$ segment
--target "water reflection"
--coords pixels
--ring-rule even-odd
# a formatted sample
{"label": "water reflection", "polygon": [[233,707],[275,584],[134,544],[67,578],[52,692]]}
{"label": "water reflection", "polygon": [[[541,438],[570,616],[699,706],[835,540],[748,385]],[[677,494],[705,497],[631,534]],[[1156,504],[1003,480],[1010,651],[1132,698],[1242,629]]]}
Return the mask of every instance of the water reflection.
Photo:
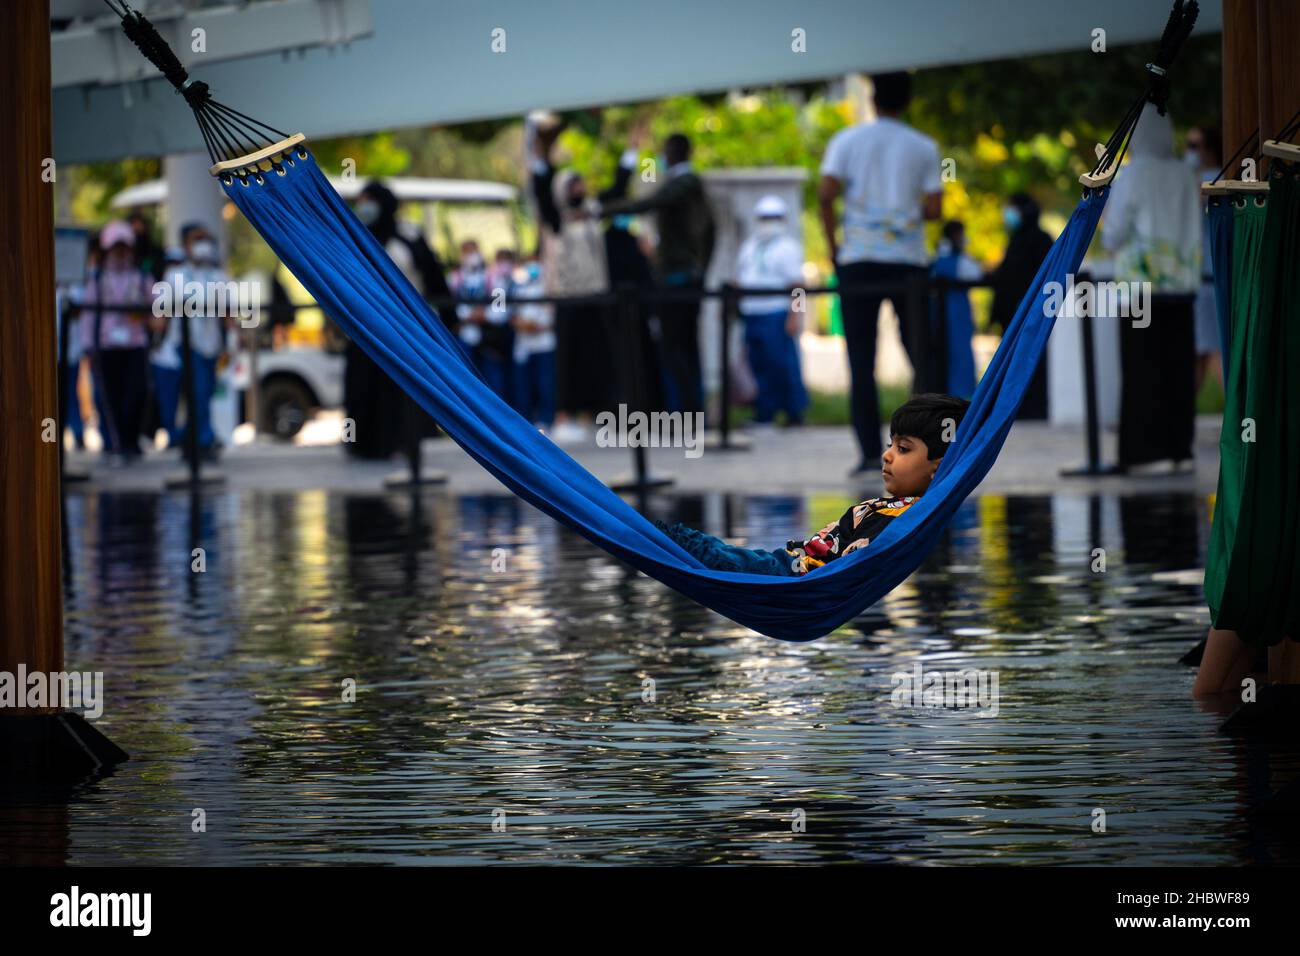
{"label": "water reflection", "polygon": [[[908,582],[835,634],[813,645],[782,645],[728,622],[615,561],[513,497],[225,493],[212,496],[91,494],[68,497],[68,666],[106,671],[105,730],[134,755],[131,763],[59,804],[6,806],[0,831],[49,857],[74,863],[457,862],[1021,862],[1073,864],[1279,862],[1294,859],[1287,838],[1247,816],[1247,805],[1296,774],[1295,760],[1218,736],[1216,717],[1193,708],[1178,656],[1201,636],[1206,620],[1195,576],[1151,576],[1203,564],[1206,504],[1193,496],[971,498],[938,547]],[[755,543],[778,543],[838,516],[851,501],[835,495],[745,497],[718,495],[655,498],[654,514]],[[891,675],[921,662],[926,669],[995,668],[1001,691],[1000,716],[891,707]],[[1092,833],[1092,810],[1107,810],[1108,833]],[[194,809],[206,811],[207,832],[191,831]],[[806,832],[792,832],[795,813],[806,814]]]}

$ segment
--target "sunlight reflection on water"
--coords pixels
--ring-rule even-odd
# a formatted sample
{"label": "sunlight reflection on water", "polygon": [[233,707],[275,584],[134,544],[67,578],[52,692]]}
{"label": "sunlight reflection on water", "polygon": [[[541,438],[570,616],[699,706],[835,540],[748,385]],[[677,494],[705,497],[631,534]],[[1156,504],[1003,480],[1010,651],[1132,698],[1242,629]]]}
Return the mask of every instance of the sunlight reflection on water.
{"label": "sunlight reflection on water", "polygon": [[[79,790],[50,826],[29,836],[50,862],[227,864],[280,862],[644,862],[1207,863],[1290,860],[1287,845],[1246,827],[1244,807],[1260,775],[1259,756],[1215,732],[1219,719],[1189,702],[1191,670],[1176,663],[1208,624],[1193,569],[1204,564],[1205,506],[1196,496],[971,498],[934,554],[910,580],[854,622],[812,645],[785,645],[736,626],[629,569],[512,497],[428,495],[424,497],[227,493],[192,504],[184,495],[82,494],[68,498],[67,666],[104,671],[107,699],[100,727],[133,755],[114,775]],[[656,498],[654,513],[769,546],[835,517],[850,501],[820,497]],[[999,715],[891,706],[892,675],[919,662],[928,670],[993,669],[999,676]],[[1108,549],[1108,571],[1091,572],[1093,547]],[[190,832],[193,808],[207,811],[207,833]],[[192,548],[205,548],[206,572],[190,572]],[[1107,811],[1107,833],[1091,832],[1096,807]],[[356,680],[356,703],[341,701],[344,679]],[[792,832],[795,811],[806,814],[806,832]],[[1276,761],[1264,774],[1294,771]]]}

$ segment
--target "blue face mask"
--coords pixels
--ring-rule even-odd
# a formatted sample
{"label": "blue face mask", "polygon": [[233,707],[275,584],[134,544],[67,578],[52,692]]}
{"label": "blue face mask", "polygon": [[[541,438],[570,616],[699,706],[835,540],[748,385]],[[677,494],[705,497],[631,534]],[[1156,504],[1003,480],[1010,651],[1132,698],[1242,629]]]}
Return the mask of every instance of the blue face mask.
{"label": "blue face mask", "polygon": [[1017,229],[1022,222],[1020,210],[1016,207],[1012,206],[1008,206],[1003,209],[1003,220],[1006,227],[1009,231],[1013,231]]}
{"label": "blue face mask", "polygon": [[632,225],[633,217],[629,215],[619,215],[612,218],[612,225],[617,229],[628,231]]}

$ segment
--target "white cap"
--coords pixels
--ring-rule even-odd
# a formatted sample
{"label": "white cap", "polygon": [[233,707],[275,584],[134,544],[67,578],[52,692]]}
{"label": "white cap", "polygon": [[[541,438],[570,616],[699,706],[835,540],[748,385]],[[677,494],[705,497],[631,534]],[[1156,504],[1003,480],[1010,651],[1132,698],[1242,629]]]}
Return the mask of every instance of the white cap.
{"label": "white cap", "polygon": [[754,211],[756,218],[784,218],[787,214],[787,203],[777,195],[770,194],[760,198],[755,207]]}

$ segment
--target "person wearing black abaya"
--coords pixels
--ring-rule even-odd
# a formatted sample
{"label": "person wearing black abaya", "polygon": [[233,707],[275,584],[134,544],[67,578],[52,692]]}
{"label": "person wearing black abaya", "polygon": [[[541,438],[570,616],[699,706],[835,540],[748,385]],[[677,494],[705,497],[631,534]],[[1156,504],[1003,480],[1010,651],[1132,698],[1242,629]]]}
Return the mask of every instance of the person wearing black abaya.
{"label": "person wearing black abaya", "polygon": [[[614,330],[617,334],[616,347],[621,350],[628,349],[628,360],[638,364],[636,380],[620,372],[617,376],[623,387],[619,400],[627,403],[630,410],[636,409],[651,412],[663,409],[664,398],[661,377],[661,361],[651,331],[645,297],[639,297],[630,330],[621,317],[615,324]],[[632,286],[640,293],[650,293],[654,291],[655,279],[650,260],[642,249],[637,236],[629,230],[631,216],[621,215],[612,218],[604,234],[609,280],[612,288]],[[636,153],[629,149],[621,160],[613,184],[598,195],[601,205],[625,198],[636,163]],[[633,392],[634,383],[640,386],[640,402]]]}
{"label": "person wearing black abaya", "polygon": [[[350,340],[345,350],[344,413],[354,422],[354,441],[344,443],[346,450],[357,457],[384,459],[403,449],[408,439],[429,437],[436,433],[435,422],[358,346]],[[450,296],[441,262],[417,230],[397,220],[398,199],[380,181],[372,180],[364,188],[356,204],[356,214],[382,245],[406,277],[427,300]],[[452,314],[444,308],[439,314]]]}
{"label": "person wearing black abaya", "polygon": [[[1004,220],[1010,235],[1003,262],[987,276],[994,289],[990,323],[999,330],[1005,332],[1053,243],[1052,239],[1039,225],[1040,209],[1035,200],[1025,193],[1017,193],[1011,196],[1004,212]],[[1045,357],[1040,361],[1032,378],[1017,419],[1046,419],[1048,415],[1047,399],[1048,395],[1047,367]]]}

